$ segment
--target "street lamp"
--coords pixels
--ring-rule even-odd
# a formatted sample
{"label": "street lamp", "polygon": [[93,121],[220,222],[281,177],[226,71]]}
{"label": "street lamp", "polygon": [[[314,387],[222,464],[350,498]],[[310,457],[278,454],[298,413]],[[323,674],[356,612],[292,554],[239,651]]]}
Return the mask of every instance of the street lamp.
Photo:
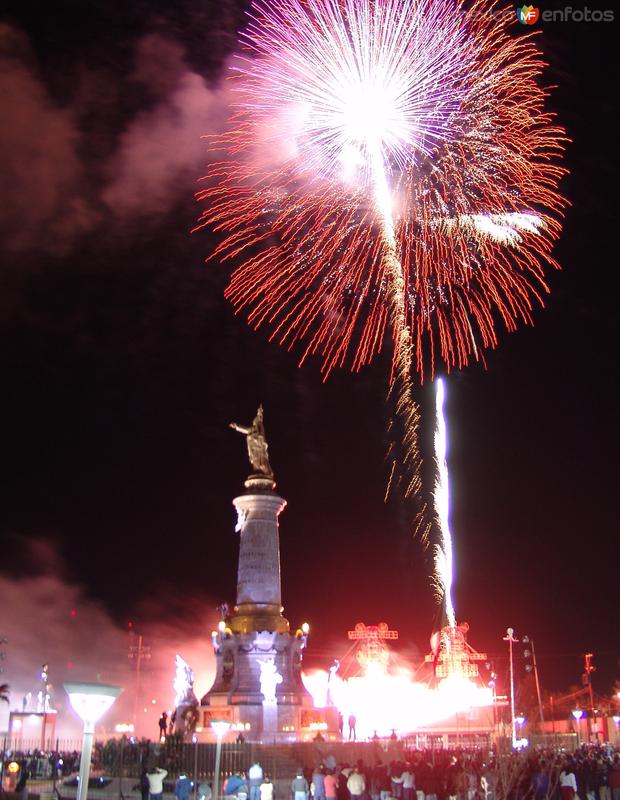
{"label": "street lamp", "polygon": [[68,695],[73,708],[83,721],[84,727],[78,790],[76,800],[86,800],[88,788],[92,748],[95,728],[95,724],[99,719],[112,705],[122,690],[120,687],[91,683],[65,683],[64,687]]}
{"label": "street lamp", "polygon": [[514,629],[510,627],[507,630],[507,636],[503,637],[503,640],[509,642],[509,655],[510,677],[510,693],[511,715],[511,724],[512,744],[513,748],[516,748],[516,732],[514,684],[513,655],[513,644],[518,643],[519,640],[514,637]]}
{"label": "street lamp", "polygon": [[222,739],[228,732],[231,726],[231,722],[228,720],[212,720],[210,725],[217,738],[215,764],[213,787],[213,800],[219,800],[220,767]]}
{"label": "street lamp", "polygon": [[536,656],[534,644],[534,640],[526,635],[522,637],[522,642],[526,645],[530,645],[531,650],[528,649],[524,650],[524,657],[528,660],[531,656],[532,662],[531,664],[526,664],[526,671],[533,671],[534,675],[535,681],[541,726],[544,724],[544,716],[543,707]]}
{"label": "street lamp", "polygon": [[517,742],[520,748],[524,746],[523,735],[523,726],[525,723],[526,719],[523,714],[518,714],[520,715],[515,716],[515,723],[518,727],[518,737]]}
{"label": "street lamp", "polygon": [[577,728],[578,742],[578,748],[581,748],[581,744],[580,721],[583,715],[583,710],[579,708],[572,710],[573,717],[576,721]]}

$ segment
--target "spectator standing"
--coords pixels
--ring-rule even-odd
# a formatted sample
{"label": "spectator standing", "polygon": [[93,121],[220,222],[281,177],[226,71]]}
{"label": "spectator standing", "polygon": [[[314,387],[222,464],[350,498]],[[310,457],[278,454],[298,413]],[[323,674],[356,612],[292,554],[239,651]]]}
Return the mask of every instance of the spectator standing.
{"label": "spectator standing", "polygon": [[147,777],[149,784],[149,796],[150,800],[162,800],[163,796],[163,782],[168,773],[167,771],[161,768],[153,767],[154,768],[147,773]]}
{"label": "spectator standing", "polygon": [[567,762],[560,773],[559,780],[562,800],[574,800],[575,795],[577,792],[577,786],[575,774],[572,766]]}
{"label": "spectator standing", "polygon": [[325,800],[325,777],[323,769],[323,765],[321,765],[315,769],[312,776],[312,793],[314,800]]}
{"label": "spectator standing", "polygon": [[240,772],[241,783],[237,786],[236,794],[237,800],[248,800],[249,792],[245,772]]}
{"label": "spectator standing", "polygon": [[150,783],[148,777],[147,769],[143,766],[140,777],[140,786],[141,800],[149,800],[150,788]]}
{"label": "spectator standing", "polygon": [[347,788],[350,794],[351,800],[360,800],[365,790],[365,781],[364,776],[360,773],[356,767],[354,767],[347,781]]}
{"label": "spectator standing", "polygon": [[181,773],[178,778],[175,784],[174,791],[177,800],[189,800],[192,788],[192,781],[183,773]]}
{"label": "spectator standing", "polygon": [[265,776],[264,779],[259,788],[259,800],[274,800],[274,785],[269,776]]}
{"label": "spectator standing", "polygon": [[250,800],[260,800],[260,786],[262,785],[264,776],[263,769],[259,762],[255,761],[250,767],[248,773],[250,796]]}
{"label": "spectator standing", "polygon": [[326,800],[336,800],[337,796],[338,784],[338,779],[330,769],[324,777],[324,786],[325,796]]}
{"label": "spectator standing", "polygon": [[232,773],[227,779],[224,785],[223,790],[225,796],[230,797],[236,795],[240,786],[244,785],[244,781],[239,773]]}
{"label": "spectator standing", "polygon": [[620,800],[620,757],[617,753],[608,772],[608,785],[611,791],[613,800]]}
{"label": "spectator standing", "polygon": [[299,769],[295,777],[291,783],[291,789],[293,800],[308,800],[309,786],[307,781],[303,774],[303,770]]}
{"label": "spectator standing", "polygon": [[401,773],[400,778],[403,794],[402,793],[403,800],[414,800],[415,788],[415,777],[410,767],[410,764],[407,764],[405,770]]}
{"label": "spectator standing", "polygon": [[208,783],[204,782],[198,785],[198,796],[199,800],[212,800],[212,791],[211,787]]}
{"label": "spectator standing", "polygon": [[608,783],[608,774],[609,770],[608,765],[603,758],[599,757],[596,765],[594,777],[594,783],[597,790],[598,796],[597,800],[612,800],[612,793]]}
{"label": "spectator standing", "polygon": [[15,791],[21,798],[21,800],[27,800],[28,796],[27,782],[30,775],[28,766],[26,761],[24,759],[20,766],[19,776],[15,787]]}

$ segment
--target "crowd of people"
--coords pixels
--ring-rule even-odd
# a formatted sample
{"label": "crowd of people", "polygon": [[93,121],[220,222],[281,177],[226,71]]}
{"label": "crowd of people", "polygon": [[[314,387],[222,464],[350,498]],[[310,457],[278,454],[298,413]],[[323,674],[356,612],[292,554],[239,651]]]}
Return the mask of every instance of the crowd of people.
{"label": "crowd of people", "polygon": [[[411,751],[405,761],[378,762],[371,766],[361,761],[351,764],[322,763],[313,769],[300,768],[284,790],[280,780],[278,800],[620,800],[620,753],[611,747],[584,746],[574,753],[540,749],[500,756],[492,751]],[[240,800],[275,800],[274,784],[268,776],[264,777],[260,765],[253,765],[247,776],[243,772],[231,774],[224,786],[224,796]]]}
{"label": "crowd of people", "polygon": [[[471,750],[413,750],[406,753],[404,760],[366,764],[361,760],[354,763],[336,763],[334,756],[326,756],[323,762],[314,767],[302,767],[287,778],[279,773],[277,783],[265,772],[258,761],[253,762],[246,772],[238,771],[226,777],[220,790],[226,800],[620,800],[620,752],[610,746],[584,745],[574,753],[557,750],[532,749],[499,756],[495,751]],[[57,781],[75,774],[79,768],[79,755],[77,751],[59,753],[34,751],[28,754],[11,754],[20,766],[18,790],[26,797],[28,778],[52,778]],[[152,765],[144,759],[140,779],[134,788],[140,790],[142,800],[163,800],[163,795],[174,793],[176,800],[190,800],[194,793],[194,783],[184,772],[164,784],[169,773],[160,766]],[[205,781],[196,786],[198,800],[212,800],[212,786]]]}

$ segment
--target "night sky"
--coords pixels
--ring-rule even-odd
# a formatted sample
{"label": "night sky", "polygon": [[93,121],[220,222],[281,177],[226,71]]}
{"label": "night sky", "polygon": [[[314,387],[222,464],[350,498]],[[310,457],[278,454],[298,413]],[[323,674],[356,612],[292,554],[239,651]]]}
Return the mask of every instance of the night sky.
{"label": "night sky", "polygon": [[[31,556],[34,541],[50,542],[66,568],[66,581],[80,583],[122,626],[130,619],[179,619],[188,605],[210,617],[219,600],[234,601],[237,544],[232,502],[249,470],[243,438],[228,428],[230,420],[248,424],[262,401],[276,482],[288,505],[280,518],[285,613],[295,626],[307,619],[313,627],[307,663],[323,666],[346,648],[346,631],[359,621],[385,621],[400,631],[403,653],[426,652],[435,612],[431,557],[411,535],[411,510],[394,498],[385,505],[388,352],[358,375],[340,371],[323,384],[317,362],[297,368],[297,358],[250,329],[223,298],[229,267],[203,263],[214,243],[208,232],[188,233],[200,211],[193,194],[209,158],[200,135],[225,124],[227,91],[220,82],[245,13],[242,0],[7,3],[0,24],[0,76],[2,192],[0,207],[0,372],[2,570],[14,581],[52,567]],[[582,652],[595,652],[595,689],[607,692],[619,674],[617,497],[618,407],[615,385],[618,336],[617,173],[612,70],[618,23],[546,23],[538,41],[550,66],[545,79],[557,87],[550,102],[573,141],[565,159],[571,173],[561,187],[572,204],[555,254],[564,269],[550,276],[552,291],[532,327],[505,334],[486,362],[451,374],[448,381],[449,459],[457,572],[455,599],[458,618],[470,622],[470,643],[504,663],[506,626],[535,637],[544,687],[556,690],[581,682]],[[417,393],[424,414],[423,453],[431,456],[433,388],[426,384]]]}

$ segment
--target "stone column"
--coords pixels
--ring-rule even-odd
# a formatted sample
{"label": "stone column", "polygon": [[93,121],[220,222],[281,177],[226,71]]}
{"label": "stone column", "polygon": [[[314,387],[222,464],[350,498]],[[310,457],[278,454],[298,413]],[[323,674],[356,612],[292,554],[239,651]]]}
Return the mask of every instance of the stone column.
{"label": "stone column", "polygon": [[271,482],[253,476],[246,481],[248,492],[233,500],[239,519],[240,543],[237,584],[237,600],[231,626],[234,631],[243,632],[267,630],[283,632],[289,629],[288,623],[282,616],[282,607],[278,516],[287,503],[271,489]]}

